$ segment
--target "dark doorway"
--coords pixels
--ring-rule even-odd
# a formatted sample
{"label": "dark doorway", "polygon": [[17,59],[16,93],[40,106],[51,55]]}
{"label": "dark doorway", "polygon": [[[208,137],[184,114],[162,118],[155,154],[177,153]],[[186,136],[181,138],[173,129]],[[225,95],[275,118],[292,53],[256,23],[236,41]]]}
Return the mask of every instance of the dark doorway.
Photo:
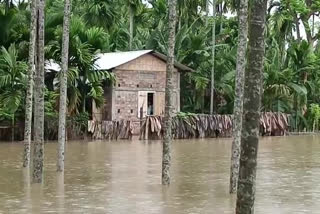
{"label": "dark doorway", "polygon": [[147,105],[148,103],[147,111],[147,115],[154,115],[154,93],[147,93]]}

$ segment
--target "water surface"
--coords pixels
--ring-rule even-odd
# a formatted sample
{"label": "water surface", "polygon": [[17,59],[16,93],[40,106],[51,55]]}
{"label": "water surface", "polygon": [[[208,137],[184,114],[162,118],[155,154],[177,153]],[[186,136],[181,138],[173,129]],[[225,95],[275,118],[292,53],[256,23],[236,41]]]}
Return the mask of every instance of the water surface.
{"label": "water surface", "polygon": [[[161,186],[161,154],[162,148],[160,142],[123,141],[113,142],[68,142],[66,150],[65,176],[59,176],[56,172],[56,144],[51,143],[45,144],[45,166],[44,183],[40,185],[31,185],[27,170],[21,170],[22,144],[0,143],[0,213],[84,213],[149,214],[234,213],[235,197],[228,194],[229,171],[231,139],[207,139],[205,140],[178,140],[173,143],[172,183],[169,188]],[[257,180],[257,189],[255,213],[263,214],[320,213],[320,136],[315,136],[284,137],[262,138],[259,148],[259,154]]]}

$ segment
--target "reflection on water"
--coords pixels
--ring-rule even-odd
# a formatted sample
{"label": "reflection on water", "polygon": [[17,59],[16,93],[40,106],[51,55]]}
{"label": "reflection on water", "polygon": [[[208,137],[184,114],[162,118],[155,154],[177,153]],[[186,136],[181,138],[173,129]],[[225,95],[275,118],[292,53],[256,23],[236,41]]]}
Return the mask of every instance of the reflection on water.
{"label": "reflection on water", "polygon": [[[23,144],[0,144],[0,213],[114,213],[118,214],[137,213],[174,214],[197,213],[234,213],[235,196],[228,195],[229,170],[231,141],[227,139],[210,139],[206,140],[180,140],[173,143],[172,183],[170,187],[161,187],[161,142],[91,142],[87,143],[81,142],[68,143],[66,150],[66,168],[65,175],[56,172],[56,144],[46,144],[45,155],[45,179],[42,185],[30,185],[30,172],[21,169],[21,155],[23,148]],[[262,138],[260,145],[257,180],[256,213],[264,214],[320,213],[320,189],[319,185],[320,171],[320,137],[316,136]]]}

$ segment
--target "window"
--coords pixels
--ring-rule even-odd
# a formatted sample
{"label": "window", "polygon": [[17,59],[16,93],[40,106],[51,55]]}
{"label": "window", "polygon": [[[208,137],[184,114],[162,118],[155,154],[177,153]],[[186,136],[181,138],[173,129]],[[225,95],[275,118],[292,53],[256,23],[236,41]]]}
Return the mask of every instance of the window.
{"label": "window", "polygon": [[137,88],[139,88],[139,84],[137,84]]}
{"label": "window", "polygon": [[152,88],[153,87],[151,83],[150,88]]}
{"label": "window", "polygon": [[133,113],[133,109],[131,109],[131,115]]}
{"label": "window", "polygon": [[120,113],[120,109],[118,109],[118,113]]}
{"label": "window", "polygon": [[118,88],[119,87],[122,85],[118,84]]}

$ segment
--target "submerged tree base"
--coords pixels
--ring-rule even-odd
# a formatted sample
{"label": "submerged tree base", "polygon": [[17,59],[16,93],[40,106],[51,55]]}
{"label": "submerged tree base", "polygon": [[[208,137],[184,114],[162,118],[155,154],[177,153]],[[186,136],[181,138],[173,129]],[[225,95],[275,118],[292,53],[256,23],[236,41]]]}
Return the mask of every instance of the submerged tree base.
{"label": "submerged tree base", "polygon": [[43,177],[43,172],[44,154],[44,144],[42,141],[34,142],[34,146],[33,161],[33,177],[32,182],[35,183],[42,183]]}

